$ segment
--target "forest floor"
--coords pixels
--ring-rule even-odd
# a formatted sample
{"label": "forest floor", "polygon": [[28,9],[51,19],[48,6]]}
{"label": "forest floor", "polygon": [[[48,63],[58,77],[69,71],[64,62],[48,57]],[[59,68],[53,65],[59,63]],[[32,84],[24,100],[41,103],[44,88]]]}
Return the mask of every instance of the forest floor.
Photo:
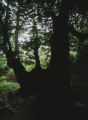
{"label": "forest floor", "polygon": [[11,98],[11,101],[14,107],[13,108],[12,112],[10,111],[9,110],[6,114],[4,110],[4,114],[3,112],[0,118],[0,120],[35,120],[39,119],[37,118],[39,114],[39,109],[37,105],[36,98],[36,96],[31,96],[28,98],[20,98],[22,97],[15,98],[12,100]]}
{"label": "forest floor", "polygon": [[[40,114],[40,109],[38,105],[37,96],[33,95],[30,96],[25,98],[21,97],[18,95],[19,96],[14,96],[10,94],[10,95],[7,102],[8,102],[7,107],[3,107],[5,108],[2,110],[0,110],[0,120],[39,120]],[[86,120],[86,115],[88,119],[88,86],[73,86],[72,89],[72,120]],[[6,99],[5,93],[7,90],[8,92],[8,93],[12,90],[14,90],[15,86],[11,84],[7,88],[8,88],[10,89],[6,89],[6,87],[3,86],[5,85],[2,85],[3,87],[4,88],[0,87],[1,88],[3,89],[0,89],[2,94],[2,90],[4,91],[1,97],[3,98],[3,102],[4,100],[4,95]],[[17,87],[17,84],[16,85],[16,86],[18,89],[19,87]],[[5,91],[4,90],[5,88]]]}
{"label": "forest floor", "polygon": [[84,120],[88,119],[88,86],[85,86],[82,85],[78,86],[74,86],[72,89],[72,120]]}
{"label": "forest floor", "polygon": [[19,84],[14,82],[13,84],[13,82],[9,82],[3,81],[4,82],[0,82],[0,120],[37,120],[37,118],[39,114],[39,109],[37,95],[31,95],[27,97],[23,97],[19,95],[18,91],[19,87]]}
{"label": "forest floor", "polygon": [[[5,81],[0,83],[0,120],[50,120],[50,117],[52,113],[51,114],[52,109],[52,105],[50,94],[48,97],[47,91],[43,93],[41,93],[41,91],[37,94],[36,92],[36,95],[30,95],[26,97],[21,97],[24,95],[19,94],[19,88],[20,88],[18,84],[19,83],[7,82]],[[46,119],[47,114],[48,116]],[[41,103],[41,107],[40,105]]]}

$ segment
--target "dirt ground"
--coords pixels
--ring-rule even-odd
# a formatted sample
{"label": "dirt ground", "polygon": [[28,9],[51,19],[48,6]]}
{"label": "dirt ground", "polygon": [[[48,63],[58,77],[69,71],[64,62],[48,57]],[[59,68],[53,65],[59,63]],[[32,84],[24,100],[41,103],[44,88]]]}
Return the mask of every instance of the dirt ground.
{"label": "dirt ground", "polygon": [[4,115],[0,117],[0,120],[39,120],[39,108],[37,104],[37,102],[35,96],[30,96],[29,98],[25,98],[24,100],[24,98],[20,98],[18,99],[18,103],[17,104],[19,105],[16,105],[16,110],[14,114],[10,115],[5,115],[7,116]]}

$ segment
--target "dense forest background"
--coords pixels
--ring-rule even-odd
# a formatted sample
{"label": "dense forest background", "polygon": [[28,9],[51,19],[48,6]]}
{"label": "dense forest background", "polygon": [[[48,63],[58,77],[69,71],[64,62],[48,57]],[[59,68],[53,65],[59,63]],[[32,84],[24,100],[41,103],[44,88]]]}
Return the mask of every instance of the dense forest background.
{"label": "dense forest background", "polygon": [[13,120],[23,120],[27,117],[31,120],[41,120],[46,119],[50,120],[51,118],[55,119],[57,111],[59,117],[63,118],[65,115],[65,119],[74,120],[83,118],[84,120],[85,113],[88,113],[88,4],[87,0],[42,0],[43,1],[37,0],[0,0],[0,111],[1,115],[0,116],[2,120],[6,119]]}

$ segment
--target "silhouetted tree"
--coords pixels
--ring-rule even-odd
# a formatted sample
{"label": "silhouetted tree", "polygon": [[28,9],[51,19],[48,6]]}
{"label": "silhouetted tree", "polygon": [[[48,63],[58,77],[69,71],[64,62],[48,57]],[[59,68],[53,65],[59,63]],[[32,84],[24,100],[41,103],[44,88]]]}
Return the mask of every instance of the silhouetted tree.
{"label": "silhouetted tree", "polygon": [[[29,14],[32,18],[34,13],[33,11],[37,6],[37,12],[35,16],[35,17],[39,17],[37,22],[43,23],[42,22],[46,17],[46,21],[47,20],[51,19],[52,23],[51,28],[52,34],[50,39],[49,42],[51,49],[51,59],[48,67],[47,70],[40,70],[36,69],[36,67],[30,72],[26,72],[21,62],[20,63],[20,58],[17,58],[17,54],[12,50],[12,47],[10,41],[9,28],[11,25],[9,22],[10,18],[9,17],[9,12],[10,6],[9,8],[10,1],[7,1],[7,5],[5,6],[6,10],[6,16],[4,16],[4,21],[1,15],[0,18],[0,25],[2,29],[3,43],[3,50],[6,55],[7,61],[8,66],[13,69],[16,75],[18,81],[21,87],[22,92],[25,93],[34,92],[38,91],[41,95],[39,101],[40,99],[43,105],[44,102],[45,107],[48,106],[48,110],[50,110],[50,112],[55,112],[51,109],[52,105],[52,100],[51,102],[52,96],[52,91],[55,91],[54,94],[56,93],[58,94],[55,95],[60,94],[59,101],[60,108],[64,109],[64,113],[69,120],[71,115],[72,110],[71,95],[71,89],[69,75],[69,33],[70,33],[75,36],[80,40],[82,40],[81,38],[85,39],[88,38],[88,36],[85,32],[85,34],[81,34],[81,33],[75,30],[71,23],[69,23],[69,17],[74,10],[78,9],[83,14],[85,10],[87,12],[88,10],[86,6],[88,1],[84,0],[85,1],[81,0],[82,1],[76,0],[55,0],[49,1],[51,0],[44,1],[46,0],[38,1],[40,0],[29,2],[28,0],[24,3],[19,1],[19,3],[23,6],[20,8],[22,13],[23,10],[24,15],[27,14],[27,9]],[[34,42],[35,47],[34,51],[37,65],[40,66],[39,58],[38,53],[38,40],[36,35],[35,38],[35,44]],[[42,79],[40,75],[41,74],[44,78],[44,82]],[[53,88],[60,88],[59,89],[58,93],[56,91],[58,90]],[[62,103],[62,99],[64,100],[64,104]],[[57,84],[56,86],[57,80],[59,84]],[[22,21],[25,22],[25,20]],[[42,95],[43,98],[41,98]],[[79,46],[80,48],[80,43]]]}

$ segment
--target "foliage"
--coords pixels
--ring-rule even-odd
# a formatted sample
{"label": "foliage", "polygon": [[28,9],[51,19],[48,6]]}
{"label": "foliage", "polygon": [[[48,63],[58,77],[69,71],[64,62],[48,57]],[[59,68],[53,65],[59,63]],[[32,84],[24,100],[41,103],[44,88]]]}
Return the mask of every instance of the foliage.
{"label": "foliage", "polygon": [[46,46],[41,46],[39,50],[40,62],[41,66],[43,69],[47,69],[47,67],[48,67],[51,56],[50,47]]}
{"label": "foliage", "polygon": [[77,63],[78,57],[77,51],[72,52],[74,51],[70,51],[69,58],[71,63]]}
{"label": "foliage", "polygon": [[30,72],[35,66],[35,64],[30,64],[32,65],[23,63],[24,67],[25,67],[26,71]]}
{"label": "foliage", "polygon": [[18,83],[10,82],[2,81],[4,82],[0,82],[0,91],[4,90],[2,91],[5,92],[7,94],[12,91],[13,92],[18,89],[19,89],[19,84]]}
{"label": "foliage", "polygon": [[[0,83],[0,112],[4,114],[4,115],[13,114],[14,113],[14,109],[13,108],[9,102],[8,100],[8,96],[11,94],[15,94],[15,93],[20,87],[18,83],[9,82],[3,81],[1,82]],[[10,99],[11,99],[11,98],[10,97]]]}
{"label": "foliage", "polygon": [[1,76],[0,78],[0,82],[2,82],[6,80],[6,76]]}
{"label": "foliage", "polygon": [[1,76],[5,75],[8,71],[9,68],[7,66],[5,57],[1,51],[0,60],[0,76]]}
{"label": "foliage", "polygon": [[[7,1],[3,2],[2,0],[1,5],[1,6],[3,6],[4,13],[2,10],[1,13],[2,15],[0,17],[4,25],[7,19],[8,23],[8,26],[7,24],[8,29],[7,34],[8,34],[8,38],[11,45],[13,52],[15,49],[15,32],[17,29],[16,30],[17,14],[19,17],[18,21],[19,23],[17,27],[18,27],[18,31],[19,53],[20,60],[21,60],[23,64],[27,70],[28,71],[32,70],[32,69],[35,64],[36,63],[31,61],[35,61],[34,51],[35,49],[36,44],[35,42],[37,37],[38,41],[38,50],[40,47],[41,46],[46,46],[46,48],[50,45],[50,41],[49,41],[52,34],[52,19],[49,14],[49,16],[48,16],[45,14],[44,9],[41,8],[38,2],[35,1],[31,2],[30,1],[29,7],[26,3],[26,2],[15,1],[9,2],[11,1]],[[46,52],[47,56],[44,60],[42,59],[41,58],[45,58],[42,56],[43,54],[40,55],[40,58],[41,66],[43,66],[42,68],[46,67],[47,69],[50,57],[47,60],[48,55]],[[0,35],[1,39],[0,41],[2,46],[3,42],[3,36],[5,36],[3,29],[1,30],[2,34]],[[54,1],[52,3],[48,3],[51,5],[49,6],[53,6]],[[9,74],[9,70],[5,72],[7,72],[7,74]],[[45,49],[45,53],[47,50],[48,49]],[[44,7],[46,6],[44,3]],[[26,64],[27,64],[27,68],[26,68]],[[39,53],[41,51],[38,51],[38,52]],[[29,69],[28,67],[29,64]],[[48,4],[47,2],[46,4]],[[26,58],[26,62],[25,60]],[[5,14],[6,13],[8,14]],[[2,25],[1,26],[2,28]],[[2,47],[3,49],[3,46]],[[43,50],[44,52],[44,49]]]}

